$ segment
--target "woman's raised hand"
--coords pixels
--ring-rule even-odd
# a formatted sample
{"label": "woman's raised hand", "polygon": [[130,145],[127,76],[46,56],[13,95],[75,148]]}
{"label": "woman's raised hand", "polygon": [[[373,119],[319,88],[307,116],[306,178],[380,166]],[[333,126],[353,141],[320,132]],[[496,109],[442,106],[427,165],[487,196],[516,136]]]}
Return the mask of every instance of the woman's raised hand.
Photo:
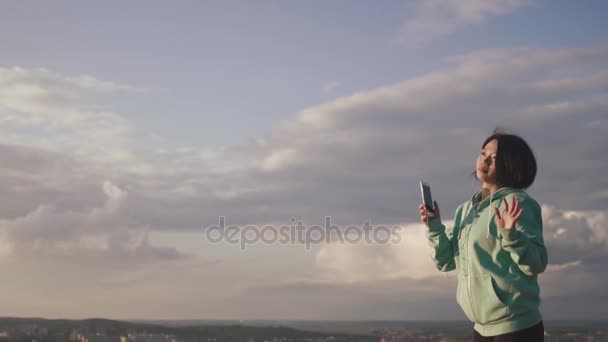
{"label": "woman's raised hand", "polygon": [[498,208],[495,208],[496,220],[499,228],[512,229],[515,225],[518,220],[521,216],[523,212],[523,208],[520,207],[521,200],[516,201],[514,196],[510,208],[506,198],[503,198],[504,203],[505,207],[503,214],[501,215]]}
{"label": "woman's raised hand", "polygon": [[427,224],[428,222],[432,220],[439,219],[440,215],[440,212],[439,207],[436,201],[434,201],[434,215],[430,216],[427,211],[426,206],[423,202],[419,206],[420,218],[423,223]]}

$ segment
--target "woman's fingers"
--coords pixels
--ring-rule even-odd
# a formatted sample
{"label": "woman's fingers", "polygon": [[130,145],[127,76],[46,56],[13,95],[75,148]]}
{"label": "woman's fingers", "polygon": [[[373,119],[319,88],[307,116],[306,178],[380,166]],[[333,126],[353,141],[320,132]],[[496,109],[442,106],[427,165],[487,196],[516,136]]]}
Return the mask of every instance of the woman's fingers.
{"label": "woman's fingers", "polygon": [[510,214],[513,216],[517,213],[520,208],[520,205],[521,201],[519,200],[515,201],[515,200],[513,197],[512,204],[512,205],[510,209]]}
{"label": "woman's fingers", "polygon": [[[419,211],[421,219],[422,222],[427,223],[428,223],[431,218],[429,215],[428,211],[425,204],[421,203],[419,206]],[[438,203],[435,201],[433,202],[434,206],[434,214],[433,218],[439,216],[440,211],[439,208]]]}
{"label": "woman's fingers", "polygon": [[497,219],[500,220],[503,218],[501,217],[499,209],[496,207],[494,208]]}
{"label": "woman's fingers", "polygon": [[427,213],[427,209],[425,204],[423,203],[419,205],[419,211],[421,214],[425,214]]}
{"label": "woman's fingers", "polygon": [[509,210],[509,205],[507,199],[503,197],[503,201],[505,205],[505,212],[508,212]]}
{"label": "woman's fingers", "polygon": [[523,208],[520,208],[516,213],[514,217],[514,221],[518,220],[520,218],[523,213]]}
{"label": "woman's fingers", "polygon": [[419,206],[419,211],[421,216],[421,220],[423,223],[427,223],[428,219],[426,211],[426,208],[423,202]]}

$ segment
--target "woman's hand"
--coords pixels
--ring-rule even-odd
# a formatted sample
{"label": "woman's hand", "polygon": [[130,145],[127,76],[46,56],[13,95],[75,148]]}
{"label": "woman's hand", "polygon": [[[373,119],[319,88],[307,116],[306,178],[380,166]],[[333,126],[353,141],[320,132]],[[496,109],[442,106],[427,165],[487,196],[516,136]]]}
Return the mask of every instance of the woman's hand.
{"label": "woman's hand", "polygon": [[440,214],[439,207],[436,201],[434,201],[434,215],[430,216],[427,211],[426,206],[424,203],[420,204],[419,209],[420,214],[420,218],[423,223],[428,224],[428,222],[432,220],[438,219],[440,218]]}
{"label": "woman's hand", "polygon": [[505,209],[502,215],[500,213],[498,208],[495,208],[495,211],[497,219],[497,223],[499,228],[509,229],[513,229],[517,221],[521,216],[523,212],[523,208],[520,208],[520,200],[515,201],[515,197],[513,197],[512,204],[510,208],[508,202],[505,197],[503,200],[505,205]]}

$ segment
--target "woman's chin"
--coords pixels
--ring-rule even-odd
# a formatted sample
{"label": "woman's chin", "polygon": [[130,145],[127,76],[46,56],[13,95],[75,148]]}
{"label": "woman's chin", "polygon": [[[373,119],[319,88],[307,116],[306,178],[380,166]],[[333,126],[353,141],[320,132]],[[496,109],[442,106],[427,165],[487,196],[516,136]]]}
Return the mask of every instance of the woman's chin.
{"label": "woman's chin", "polygon": [[494,179],[487,174],[483,173],[484,172],[477,171],[477,177],[481,182],[486,183],[493,183]]}

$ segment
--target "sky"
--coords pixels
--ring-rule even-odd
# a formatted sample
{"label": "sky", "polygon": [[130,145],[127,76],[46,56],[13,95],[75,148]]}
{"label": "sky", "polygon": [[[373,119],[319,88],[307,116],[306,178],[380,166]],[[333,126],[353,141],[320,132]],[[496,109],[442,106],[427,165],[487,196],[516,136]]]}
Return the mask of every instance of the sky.
{"label": "sky", "polygon": [[[608,179],[608,96],[608,26],[604,19],[608,6],[604,1],[453,0],[358,2],[348,1],[96,1],[4,1],[0,13],[0,196],[0,316],[135,319],[269,319],[397,320],[466,319],[456,303],[456,274],[436,271],[417,210],[420,199],[418,180],[429,181],[447,227],[452,223],[454,210],[481,186],[470,178],[482,142],[497,126],[526,138],[540,164],[536,181],[527,191],[542,205],[543,229],[550,265],[540,277],[543,316],[547,319],[608,319]],[[341,229],[366,223],[398,228],[399,241],[384,244],[327,242],[313,245],[257,242],[244,249],[237,243],[212,243],[209,233],[222,217],[236,227],[293,224],[322,225],[327,217]]]}

